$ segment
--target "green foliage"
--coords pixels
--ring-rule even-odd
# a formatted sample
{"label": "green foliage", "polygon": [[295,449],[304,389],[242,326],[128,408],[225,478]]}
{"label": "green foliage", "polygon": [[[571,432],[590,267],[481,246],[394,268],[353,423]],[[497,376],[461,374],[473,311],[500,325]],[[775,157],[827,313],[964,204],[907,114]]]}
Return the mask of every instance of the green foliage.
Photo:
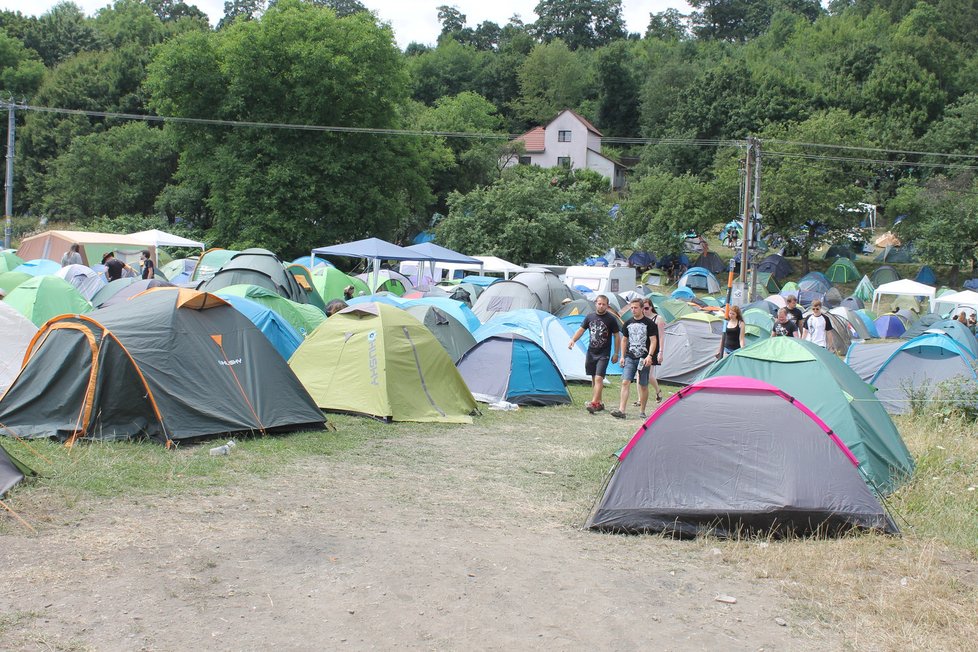
{"label": "green foliage", "polygon": [[436,226],[438,242],[457,250],[498,256],[517,263],[545,261],[560,264],[573,264],[606,245],[610,203],[606,198],[608,181],[591,171],[573,171],[559,168],[543,169],[533,166],[517,166],[506,171],[502,177],[490,186],[473,190],[467,194],[453,193],[449,198],[449,215]]}
{"label": "green foliage", "polygon": [[41,84],[44,72],[44,65],[33,52],[26,48],[20,40],[9,36],[4,32],[0,30],[0,95],[6,96],[11,93],[15,98],[21,98],[33,95]]}
{"label": "green foliage", "polygon": [[38,53],[47,67],[64,61],[77,53],[96,49],[98,45],[98,38],[95,30],[79,6],[68,0],[56,5],[43,15],[31,22],[23,37],[26,46]]}
{"label": "green foliage", "polygon": [[540,0],[534,10],[539,19],[531,26],[532,33],[545,43],[560,39],[572,50],[601,47],[626,36],[621,0]]}
{"label": "green foliage", "polygon": [[514,105],[520,116],[531,123],[538,124],[545,124],[555,117],[561,110],[577,108],[585,96],[589,83],[587,70],[580,56],[574,52],[561,40],[555,40],[549,43],[536,46],[529,54],[519,70],[520,97]]}
{"label": "green foliage", "polygon": [[[395,238],[415,228],[430,201],[429,178],[435,162],[418,139],[367,134],[237,128],[233,129],[182,125],[174,129],[182,152],[177,183],[205,193],[205,202],[212,219],[210,240],[233,248],[260,245],[290,257],[308,248],[309,243],[325,244],[379,234]],[[239,21],[213,34],[185,34],[162,45],[147,77],[154,109],[169,115],[264,122],[387,128],[404,126],[402,110],[407,98],[408,78],[388,27],[375,25],[371,14],[360,13],[340,19],[334,13],[292,0],[281,0],[258,20]]]}
{"label": "green foliage", "polygon": [[52,161],[45,179],[45,195],[41,206],[46,215],[54,219],[84,222],[96,216],[106,215],[112,217],[128,213],[151,214],[157,197],[176,169],[177,154],[171,134],[161,129],[150,127],[141,122],[132,122],[100,132],[75,138],[65,152]]}
{"label": "green foliage", "polygon": [[978,247],[978,185],[971,171],[963,171],[951,177],[940,175],[933,177],[922,184],[908,180],[901,185],[895,197],[887,206],[887,211],[895,215],[902,214],[907,216],[895,229],[903,240],[914,242],[916,253],[921,260],[934,264],[950,264],[954,266],[953,275],[957,276],[957,267],[973,258]]}

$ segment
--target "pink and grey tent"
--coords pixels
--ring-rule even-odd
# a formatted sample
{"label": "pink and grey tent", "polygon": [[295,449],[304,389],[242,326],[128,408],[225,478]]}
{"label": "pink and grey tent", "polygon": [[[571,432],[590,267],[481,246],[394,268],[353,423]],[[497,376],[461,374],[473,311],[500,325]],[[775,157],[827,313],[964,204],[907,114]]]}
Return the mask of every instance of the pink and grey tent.
{"label": "pink and grey tent", "polygon": [[618,532],[659,532],[685,537],[707,533],[727,537],[764,533],[772,534],[833,535],[854,530],[872,530],[894,533],[899,531],[861,475],[857,459],[835,433],[810,409],[780,389],[762,381],[736,376],[720,376],[697,382],[674,394],[641,426],[623,450],[602,498],[585,525],[590,529]]}

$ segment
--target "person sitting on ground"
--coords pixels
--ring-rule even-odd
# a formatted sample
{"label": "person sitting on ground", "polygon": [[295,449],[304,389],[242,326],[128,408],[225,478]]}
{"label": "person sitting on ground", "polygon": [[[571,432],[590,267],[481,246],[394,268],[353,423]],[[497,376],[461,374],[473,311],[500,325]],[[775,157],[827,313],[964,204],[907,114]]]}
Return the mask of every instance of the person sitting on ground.
{"label": "person sitting on ground", "polygon": [[80,246],[76,243],[71,245],[68,251],[66,251],[61,260],[61,266],[64,267],[74,264],[80,265],[84,263],[80,251]]}
{"label": "person sitting on ground", "polygon": [[637,373],[639,384],[640,418],[644,420],[648,396],[648,385],[652,362],[652,352],[655,351],[658,338],[658,331],[655,322],[643,312],[643,299],[636,298],[630,302],[631,316],[623,326],[621,338],[622,383],[619,408],[611,411],[613,417],[624,419],[630,391],[630,385]]}
{"label": "person sitting on ground", "polygon": [[743,319],[740,307],[735,305],[729,306],[728,318],[725,323],[723,335],[721,338],[721,347],[716,356],[719,359],[745,346],[746,325]]}
{"label": "person sitting on ground", "polygon": [[796,337],[796,333],[798,328],[794,321],[789,318],[787,312],[786,308],[779,308],[776,320],[772,329],[771,336],[775,337],[779,336]]}
{"label": "person sitting on ground", "polygon": [[150,250],[141,250],[140,259],[142,270],[141,279],[151,279],[155,278],[155,267],[150,255]]}
{"label": "person sitting on ground", "polygon": [[114,251],[109,251],[102,257],[102,263],[106,268],[105,273],[109,282],[116,280],[121,279],[125,268],[125,264],[114,256]]}
{"label": "person sitting on ground", "polygon": [[345,309],[348,305],[345,301],[338,299],[334,299],[327,304],[325,312],[328,318],[341,310]]}

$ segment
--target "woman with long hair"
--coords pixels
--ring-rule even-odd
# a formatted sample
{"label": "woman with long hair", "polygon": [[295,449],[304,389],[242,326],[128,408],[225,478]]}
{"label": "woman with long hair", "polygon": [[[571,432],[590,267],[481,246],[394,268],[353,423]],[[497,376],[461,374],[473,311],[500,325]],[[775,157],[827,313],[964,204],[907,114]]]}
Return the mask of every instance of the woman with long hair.
{"label": "woman with long hair", "polygon": [[745,338],[746,326],[743,319],[741,310],[739,306],[733,305],[729,308],[728,318],[725,323],[720,349],[716,356],[719,359],[745,346]]}

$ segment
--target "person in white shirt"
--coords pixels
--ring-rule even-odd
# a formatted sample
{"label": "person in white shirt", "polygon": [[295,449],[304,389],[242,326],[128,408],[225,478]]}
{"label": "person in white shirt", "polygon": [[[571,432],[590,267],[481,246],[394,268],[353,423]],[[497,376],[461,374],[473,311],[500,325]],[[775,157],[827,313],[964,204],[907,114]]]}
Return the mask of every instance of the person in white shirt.
{"label": "person in white shirt", "polygon": [[827,348],[827,332],[832,331],[832,326],[828,317],[822,313],[822,305],[820,300],[815,300],[811,306],[812,313],[805,321],[805,326],[806,334],[805,339],[824,348]]}

